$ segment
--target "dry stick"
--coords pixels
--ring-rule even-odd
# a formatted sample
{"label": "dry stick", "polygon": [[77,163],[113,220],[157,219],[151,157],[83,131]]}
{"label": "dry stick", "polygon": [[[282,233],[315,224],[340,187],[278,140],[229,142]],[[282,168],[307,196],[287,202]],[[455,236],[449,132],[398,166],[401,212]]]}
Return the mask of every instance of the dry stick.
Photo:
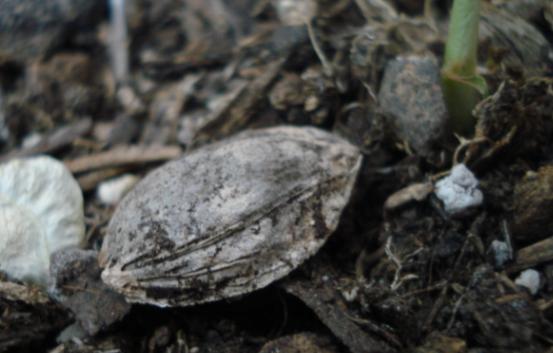
{"label": "dry stick", "polygon": [[72,160],[68,160],[64,162],[67,168],[73,173],[78,173],[111,167],[164,161],[179,157],[182,153],[181,147],[175,146],[139,146],[135,145],[131,146],[117,147],[111,150],[77,158]]}
{"label": "dry stick", "polygon": [[314,29],[311,20],[306,21],[307,28],[309,37],[314,50],[319,59],[320,60],[326,74],[330,76],[334,76],[334,71],[332,66],[321,48],[314,32]]}
{"label": "dry stick", "polygon": [[513,260],[514,256],[512,243],[511,238],[511,234],[509,230],[509,226],[506,220],[502,218],[501,225],[501,230],[503,234],[505,242],[507,245],[509,258],[508,259],[509,261]]}
{"label": "dry stick", "polygon": [[402,347],[402,344],[398,337],[386,331],[374,323],[369,320],[355,317],[351,315],[346,311],[342,310],[343,314],[349,319],[355,323],[368,327],[371,331],[376,333],[386,338],[389,342],[393,343],[397,347]]}
{"label": "dry stick", "polygon": [[443,281],[427,287],[402,294],[398,297],[405,298],[421,294],[423,294],[440,289],[444,288],[443,287],[448,285],[448,281]]}
{"label": "dry stick", "polygon": [[124,83],[128,80],[129,72],[129,61],[127,27],[125,7],[125,0],[110,0],[109,3],[111,12],[110,27],[111,37],[109,43],[109,50],[111,57],[111,61],[112,71],[116,79],[118,84]]}
{"label": "dry stick", "polygon": [[39,154],[43,154],[52,152],[60,148],[70,144],[78,138],[89,132],[92,126],[92,119],[86,118],[69,125],[63,126],[42,138],[38,144],[32,147],[18,150],[0,156],[0,162],[4,162],[16,158],[21,158]]}
{"label": "dry stick", "polygon": [[552,307],[553,307],[553,299],[548,299],[550,300],[544,301],[538,304],[538,309],[541,311],[545,311]]}
{"label": "dry stick", "polygon": [[95,189],[97,185],[103,181],[108,179],[119,175],[124,173],[128,168],[110,168],[97,171],[94,171],[84,175],[77,178],[77,181],[83,192],[87,192]]}
{"label": "dry stick", "polygon": [[451,330],[455,321],[456,315],[464,298],[466,294],[467,293],[462,293],[464,294],[461,294],[456,302],[455,302],[450,319],[447,326],[447,331]]}

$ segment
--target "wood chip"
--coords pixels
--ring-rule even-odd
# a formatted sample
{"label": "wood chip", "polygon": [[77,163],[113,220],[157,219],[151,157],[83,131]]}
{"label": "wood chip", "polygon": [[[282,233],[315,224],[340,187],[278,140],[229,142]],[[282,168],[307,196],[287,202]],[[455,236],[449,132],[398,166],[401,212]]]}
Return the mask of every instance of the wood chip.
{"label": "wood chip", "polygon": [[516,262],[506,270],[510,273],[513,273],[525,269],[532,267],[545,262],[553,261],[553,236],[528,246],[519,250],[516,255]]}
{"label": "wood chip", "polygon": [[389,196],[384,205],[385,210],[393,210],[413,201],[422,201],[433,191],[433,187],[432,183],[428,182],[418,183],[412,184],[406,187],[395,192]]}
{"label": "wood chip", "polygon": [[182,152],[181,148],[177,146],[143,146],[135,145],[133,146],[124,146],[116,147],[110,150],[91,155],[81,157],[71,160],[66,160],[65,164],[72,173],[80,173],[105,168],[156,162],[174,159],[180,156]]}

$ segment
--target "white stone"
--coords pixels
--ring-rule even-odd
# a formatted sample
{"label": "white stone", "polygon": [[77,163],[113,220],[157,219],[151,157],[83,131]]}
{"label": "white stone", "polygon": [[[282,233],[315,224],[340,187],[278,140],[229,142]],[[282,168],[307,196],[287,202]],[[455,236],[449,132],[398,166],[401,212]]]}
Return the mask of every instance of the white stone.
{"label": "white stone", "polygon": [[137,176],[130,174],[125,174],[125,175],[109,180],[100,184],[97,191],[97,195],[99,199],[102,203],[110,205],[114,205],[118,203],[123,197],[139,180]]}
{"label": "white stone", "polygon": [[520,274],[515,281],[515,284],[528,288],[531,294],[534,295],[538,292],[540,285],[540,277],[539,272],[533,269],[528,269],[520,273]]}
{"label": "white stone", "polygon": [[483,194],[478,188],[478,181],[470,170],[463,164],[458,164],[452,168],[450,175],[437,182],[435,186],[435,195],[443,202],[446,213],[455,214],[462,212],[468,208],[480,205],[483,201]]}
{"label": "white stone", "polygon": [[50,259],[50,254],[62,248],[70,246],[81,246],[84,242],[85,234],[82,192],[75,179],[62,163],[50,157],[42,156],[28,159],[17,159],[0,165],[0,269],[15,279],[34,282],[43,285],[47,283]]}
{"label": "white stone", "polygon": [[36,147],[41,141],[42,137],[40,134],[36,133],[32,133],[24,137],[22,142],[22,146],[24,149]]}
{"label": "white stone", "polygon": [[503,241],[495,240],[494,240],[491,245],[491,249],[493,252],[495,259],[495,265],[499,267],[501,267],[510,260],[511,260],[511,256],[509,247],[507,243]]}

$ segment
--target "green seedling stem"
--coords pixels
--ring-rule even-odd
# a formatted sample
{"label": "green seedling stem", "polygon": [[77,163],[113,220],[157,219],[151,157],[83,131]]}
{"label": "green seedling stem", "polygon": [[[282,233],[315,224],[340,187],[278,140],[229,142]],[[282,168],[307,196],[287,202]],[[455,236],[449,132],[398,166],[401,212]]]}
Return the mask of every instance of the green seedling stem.
{"label": "green seedling stem", "polygon": [[472,113],[473,109],[483,95],[487,94],[487,86],[485,80],[477,74],[477,53],[480,13],[480,0],[454,0],[450,21],[449,30],[442,70],[442,87],[450,118],[451,127],[455,133],[466,136],[473,134],[475,122]]}

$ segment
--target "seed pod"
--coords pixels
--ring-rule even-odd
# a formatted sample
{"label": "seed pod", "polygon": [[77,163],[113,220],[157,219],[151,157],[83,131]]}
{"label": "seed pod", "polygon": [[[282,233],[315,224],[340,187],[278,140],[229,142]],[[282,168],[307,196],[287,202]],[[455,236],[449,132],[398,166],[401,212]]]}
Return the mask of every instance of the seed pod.
{"label": "seed pod", "polygon": [[233,138],[198,149],[181,159],[167,164],[154,171],[138,184],[120,203],[110,223],[99,259],[104,269],[101,277],[109,285],[126,296],[128,301],[163,306],[186,306],[240,295],[264,287],[286,275],[319,249],[337,226],[341,213],[349,198],[361,163],[361,155],[356,148],[338,137],[314,128],[279,127],[242,133]]}

